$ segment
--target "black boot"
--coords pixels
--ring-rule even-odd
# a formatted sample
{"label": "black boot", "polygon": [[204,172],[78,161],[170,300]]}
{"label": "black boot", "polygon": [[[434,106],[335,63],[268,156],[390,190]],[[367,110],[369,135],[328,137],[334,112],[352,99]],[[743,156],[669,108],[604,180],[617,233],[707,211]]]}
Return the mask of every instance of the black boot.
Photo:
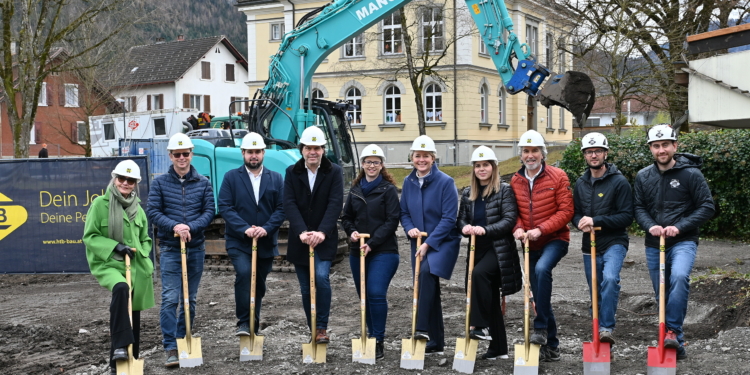
{"label": "black boot", "polygon": [[382,342],[377,342],[376,345],[376,359],[383,359],[384,357],[384,343]]}

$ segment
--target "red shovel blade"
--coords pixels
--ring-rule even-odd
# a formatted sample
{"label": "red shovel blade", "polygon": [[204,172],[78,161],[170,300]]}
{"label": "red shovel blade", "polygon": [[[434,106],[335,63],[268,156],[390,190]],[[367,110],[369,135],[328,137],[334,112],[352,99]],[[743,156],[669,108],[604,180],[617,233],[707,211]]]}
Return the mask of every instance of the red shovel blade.
{"label": "red shovel blade", "polygon": [[597,351],[596,342],[583,342],[583,356],[584,362],[611,362],[610,355],[610,343],[599,342],[599,346]]}
{"label": "red shovel blade", "polygon": [[660,375],[674,375],[676,372],[676,349],[669,349],[661,347],[648,347],[648,374],[653,375],[659,374]]}

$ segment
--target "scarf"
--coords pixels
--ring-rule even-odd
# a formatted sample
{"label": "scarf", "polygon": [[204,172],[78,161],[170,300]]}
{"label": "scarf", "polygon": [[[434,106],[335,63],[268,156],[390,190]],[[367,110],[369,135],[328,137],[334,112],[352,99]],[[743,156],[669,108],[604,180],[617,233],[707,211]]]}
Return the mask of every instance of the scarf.
{"label": "scarf", "polygon": [[369,182],[368,182],[366,178],[362,178],[360,181],[360,186],[362,190],[363,195],[366,196],[370,194],[380,183],[382,180],[382,175],[379,174],[373,181]]}
{"label": "scarf", "polygon": [[110,194],[108,224],[108,237],[120,243],[124,243],[124,225],[123,221],[124,217],[123,212],[127,213],[128,219],[132,222],[135,218],[139,207],[137,195],[135,189],[133,190],[128,198],[123,197],[119,190],[117,188],[113,182],[108,188]]}

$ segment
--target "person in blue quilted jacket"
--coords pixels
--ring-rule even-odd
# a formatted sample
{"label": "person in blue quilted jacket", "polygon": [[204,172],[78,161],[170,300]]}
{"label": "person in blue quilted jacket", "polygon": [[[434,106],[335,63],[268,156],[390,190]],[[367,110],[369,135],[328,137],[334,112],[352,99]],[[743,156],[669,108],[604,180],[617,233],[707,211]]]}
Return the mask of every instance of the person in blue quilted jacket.
{"label": "person in blue quilted jacket", "polygon": [[176,338],[184,338],[186,334],[182,288],[181,240],[185,242],[187,254],[187,271],[191,326],[196,315],[195,310],[198,290],[202,274],[205,255],[205,240],[204,231],[212,221],[215,213],[215,207],[212,187],[208,178],[202,175],[191,165],[193,145],[189,137],[181,132],[171,137],[167,147],[172,164],[167,172],[154,179],[150,188],[147,205],[148,217],[151,224],[156,226],[159,240],[162,290],[161,295],[160,324],[163,336],[163,345],[167,358],[165,366],[174,367],[179,365]]}

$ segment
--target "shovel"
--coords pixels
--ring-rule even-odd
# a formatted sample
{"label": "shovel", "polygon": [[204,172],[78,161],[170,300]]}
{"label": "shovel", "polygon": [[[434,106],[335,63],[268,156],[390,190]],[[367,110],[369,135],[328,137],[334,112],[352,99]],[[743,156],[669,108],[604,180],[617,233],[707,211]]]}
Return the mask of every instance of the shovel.
{"label": "shovel", "polygon": [[524,344],[519,344],[515,345],[514,375],[534,375],[538,374],[540,346],[535,344],[530,344],[530,296],[531,290],[529,276],[529,240],[527,235],[524,240]]}
{"label": "shovel", "polygon": [[470,322],[471,301],[472,281],[472,275],[474,266],[475,246],[475,236],[473,233],[470,238],[469,257],[468,279],[467,284],[466,310],[465,327],[465,338],[457,338],[453,366],[453,370],[468,374],[473,373],[475,364],[478,340],[471,339],[469,334]]}
{"label": "shovel", "polygon": [[375,353],[375,348],[376,342],[375,338],[368,338],[366,335],[366,310],[365,267],[365,254],[361,247],[365,245],[365,239],[371,236],[368,234],[360,234],[360,277],[361,333],[361,339],[352,339],[352,361],[367,364],[376,364]]}
{"label": "shovel", "polygon": [[610,344],[600,342],[599,337],[598,302],[598,286],[596,262],[596,250],[595,231],[602,229],[599,227],[595,227],[590,230],[591,252],[591,286],[593,313],[593,331],[592,342],[583,342],[584,375],[606,375],[610,374],[610,363],[611,361]]}
{"label": "shovel", "polygon": [[672,349],[664,348],[664,342],[666,330],[665,323],[665,235],[660,236],[660,258],[659,275],[660,279],[659,288],[659,331],[657,347],[648,347],[648,366],[647,375],[676,375],[676,350]]}
{"label": "shovel", "polygon": [[309,251],[310,294],[311,328],[311,342],[307,344],[302,344],[303,354],[303,363],[326,363],[327,344],[320,344],[316,343],[316,333],[317,329],[316,318],[315,266],[314,259],[314,247],[310,246]]}
{"label": "shovel", "polygon": [[[144,363],[144,359],[135,359],[133,355],[133,346],[131,343],[128,347],[128,361],[116,361],[116,369],[117,375],[143,375]],[[125,256],[126,276],[126,280],[129,287],[128,298],[128,313],[132,327],[132,293],[131,270],[130,257],[126,254]]]}
{"label": "shovel", "polygon": [[[178,338],[177,340],[179,363],[180,367],[196,367],[203,364],[203,360],[201,346],[201,341],[200,337],[192,337],[191,332],[190,307],[188,283],[187,270],[187,264],[185,243],[181,238],[182,287],[184,299],[183,304],[186,331],[186,335],[183,339]],[[174,237],[180,237],[176,233]]]}
{"label": "shovel", "polygon": [[[424,366],[424,360],[426,344],[425,340],[416,340],[415,338],[418,302],[418,283],[420,270],[421,256],[417,256],[415,265],[414,278],[413,306],[412,311],[412,322],[411,337],[408,339],[402,339],[402,350],[400,367],[407,369],[417,369],[422,370]],[[428,235],[426,232],[420,232],[417,238],[416,247],[418,250],[421,245],[421,238]]]}
{"label": "shovel", "polygon": [[255,306],[256,284],[257,243],[257,238],[252,238],[252,253],[251,276],[250,299],[250,319],[249,324],[250,332],[249,336],[240,336],[240,361],[262,360],[263,356],[263,336],[259,336],[255,334]]}

